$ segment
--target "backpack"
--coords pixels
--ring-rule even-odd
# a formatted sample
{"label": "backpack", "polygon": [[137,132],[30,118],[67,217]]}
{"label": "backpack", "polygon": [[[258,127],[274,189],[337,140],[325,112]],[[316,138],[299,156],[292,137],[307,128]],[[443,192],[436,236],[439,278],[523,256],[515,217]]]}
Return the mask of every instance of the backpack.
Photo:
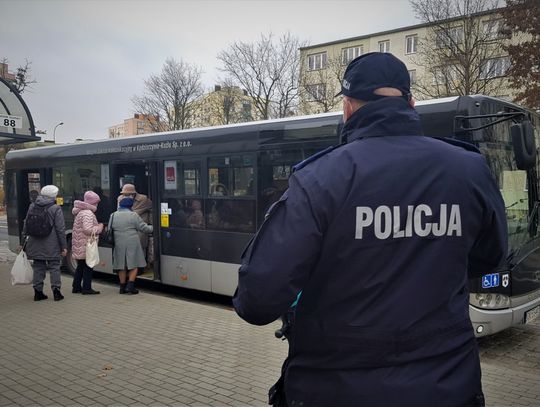
{"label": "backpack", "polygon": [[46,237],[51,233],[53,226],[48,213],[48,208],[53,205],[41,206],[34,204],[30,208],[27,215],[25,223],[26,227],[26,234],[30,236],[37,237]]}

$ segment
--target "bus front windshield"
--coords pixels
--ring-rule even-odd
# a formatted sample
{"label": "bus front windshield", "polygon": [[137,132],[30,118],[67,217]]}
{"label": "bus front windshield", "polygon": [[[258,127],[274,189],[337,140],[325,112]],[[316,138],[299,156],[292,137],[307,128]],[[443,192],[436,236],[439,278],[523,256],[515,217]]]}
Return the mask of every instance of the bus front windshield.
{"label": "bus front windshield", "polygon": [[509,253],[514,252],[528,240],[529,236],[528,232],[529,214],[530,203],[529,202],[529,192],[527,178],[527,172],[523,170],[517,169],[512,146],[508,139],[508,132],[505,140],[493,140],[492,142],[480,143],[480,150],[485,157],[500,189],[505,205],[508,229],[509,247]]}

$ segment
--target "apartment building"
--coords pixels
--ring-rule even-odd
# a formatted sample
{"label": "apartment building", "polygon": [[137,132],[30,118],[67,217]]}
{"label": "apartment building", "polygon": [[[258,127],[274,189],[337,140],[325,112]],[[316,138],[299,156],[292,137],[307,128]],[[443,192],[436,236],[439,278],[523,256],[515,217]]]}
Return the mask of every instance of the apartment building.
{"label": "apartment building", "polygon": [[[300,109],[302,114],[309,114],[341,110],[341,97],[334,97],[340,90],[340,82],[347,64],[355,58],[367,52],[390,52],[403,61],[408,68],[415,98],[419,100],[445,96],[463,94],[464,80],[474,80],[474,86],[467,85],[470,93],[481,93],[512,100],[513,92],[505,75],[510,65],[508,56],[504,54],[501,44],[510,41],[515,42],[523,39],[512,36],[504,26],[497,9],[463,18],[456,18],[428,24],[421,24],[309,46],[300,49],[302,61],[300,76]],[[482,61],[464,73],[458,61],[463,59],[460,54],[467,41],[475,44],[471,60]]]}
{"label": "apartment building", "polygon": [[253,106],[252,100],[245,91],[236,86],[227,86],[215,85],[214,90],[205,94],[194,103],[193,115],[189,122],[189,128],[215,126],[252,121],[260,118]]}
{"label": "apartment building", "polygon": [[124,137],[144,134],[151,133],[155,132],[152,127],[151,123],[158,121],[155,117],[136,113],[132,118],[125,119],[123,123],[112,126],[108,128],[108,134],[109,138],[119,138]]}
{"label": "apartment building", "polygon": [[16,80],[16,75],[8,71],[8,64],[3,62],[0,62],[0,77],[4,79],[9,82],[15,82]]}

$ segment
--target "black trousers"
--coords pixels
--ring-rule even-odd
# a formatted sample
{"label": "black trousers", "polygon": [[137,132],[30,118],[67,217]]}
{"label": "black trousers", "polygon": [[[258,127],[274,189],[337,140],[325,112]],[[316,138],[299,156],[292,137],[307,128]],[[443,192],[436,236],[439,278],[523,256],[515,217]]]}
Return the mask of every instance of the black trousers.
{"label": "black trousers", "polygon": [[76,290],[81,290],[81,280],[82,282],[82,290],[91,290],[92,277],[93,269],[88,266],[85,259],[77,259],[77,266],[74,277],[73,282],[73,288]]}

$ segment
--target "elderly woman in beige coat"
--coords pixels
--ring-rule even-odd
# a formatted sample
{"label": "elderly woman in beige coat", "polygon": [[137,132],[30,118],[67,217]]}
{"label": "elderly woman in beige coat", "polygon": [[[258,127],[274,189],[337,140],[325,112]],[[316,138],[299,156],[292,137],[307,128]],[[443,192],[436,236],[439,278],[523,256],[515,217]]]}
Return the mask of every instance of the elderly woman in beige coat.
{"label": "elderly woman in beige coat", "polygon": [[114,235],[113,262],[113,269],[118,271],[120,286],[120,294],[136,294],[139,292],[135,288],[135,282],[137,275],[138,268],[147,266],[143,250],[138,236],[139,232],[146,233],[151,233],[153,229],[151,225],[146,224],[136,212],[132,211],[133,202],[133,198],[125,198],[120,201],[119,209],[112,214],[109,220],[109,228],[112,228]]}

